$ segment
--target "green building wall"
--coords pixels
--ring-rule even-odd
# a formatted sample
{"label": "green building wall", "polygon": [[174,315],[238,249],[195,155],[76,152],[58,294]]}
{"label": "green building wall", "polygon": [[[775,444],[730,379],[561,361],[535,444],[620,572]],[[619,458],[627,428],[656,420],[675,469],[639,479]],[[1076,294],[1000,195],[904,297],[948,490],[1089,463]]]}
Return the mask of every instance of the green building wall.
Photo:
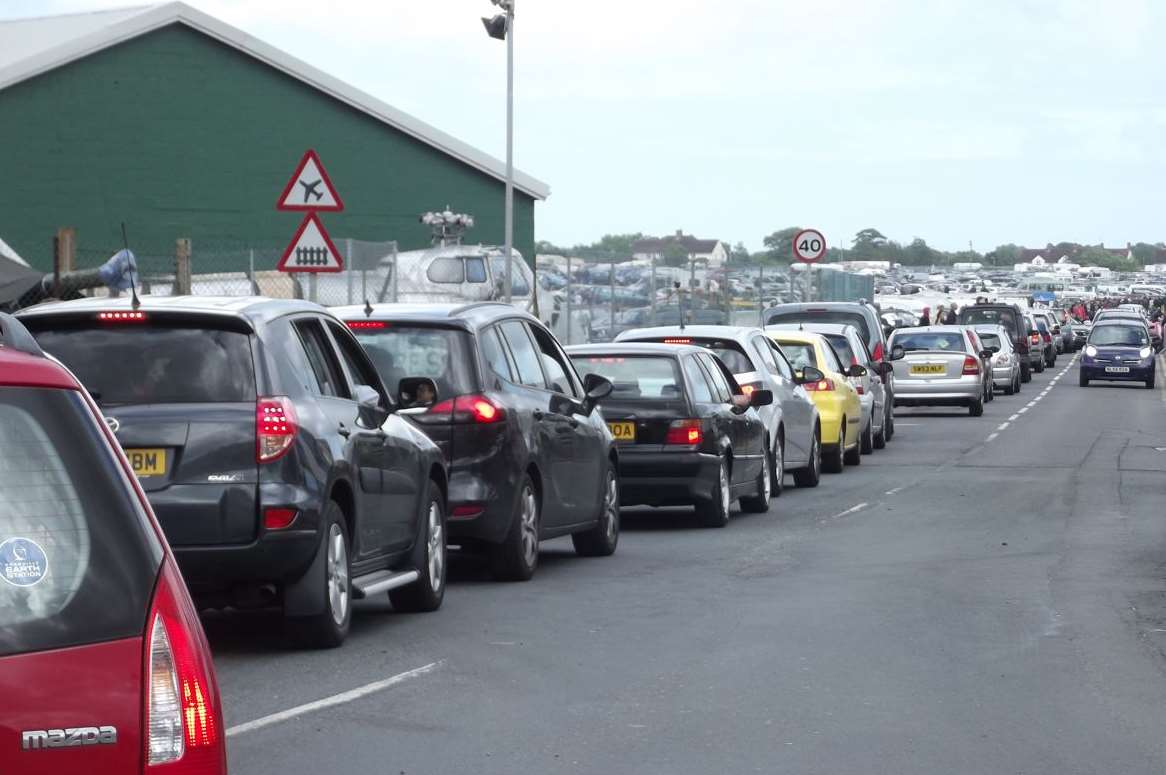
{"label": "green building wall", "polygon": [[[148,264],[167,261],[179,236],[193,239],[196,272],[242,270],[212,259],[242,263],[240,248],[259,247],[259,268],[269,268],[295,231],[303,214],[277,212],[274,204],[304,151],[315,147],[346,206],[345,211],[320,216],[334,239],[397,240],[402,251],[429,245],[429,231],[417,221],[423,211],[446,208],[473,214],[477,223],[465,241],[501,245],[504,231],[504,184],[252,58],[178,23],[119,45],[0,91],[0,236],[35,267],[50,270],[52,238],[59,226],[76,227],[80,266],[90,266],[121,247],[121,222],[126,224],[131,246]],[[530,261],[534,255],[534,199],[515,192],[515,247]]]}

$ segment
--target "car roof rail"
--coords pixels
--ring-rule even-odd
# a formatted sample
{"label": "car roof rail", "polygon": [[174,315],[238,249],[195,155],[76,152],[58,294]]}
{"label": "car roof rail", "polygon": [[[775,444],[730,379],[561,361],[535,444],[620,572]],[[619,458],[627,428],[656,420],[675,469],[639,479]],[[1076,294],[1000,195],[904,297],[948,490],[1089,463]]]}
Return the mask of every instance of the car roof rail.
{"label": "car roof rail", "polygon": [[0,312],[0,345],[32,355],[45,358],[45,353],[25,326],[11,314]]}
{"label": "car roof rail", "polygon": [[450,315],[461,314],[474,309],[497,306],[509,307],[519,311],[526,311],[503,301],[491,300],[485,301],[477,301],[458,306],[450,310]]}

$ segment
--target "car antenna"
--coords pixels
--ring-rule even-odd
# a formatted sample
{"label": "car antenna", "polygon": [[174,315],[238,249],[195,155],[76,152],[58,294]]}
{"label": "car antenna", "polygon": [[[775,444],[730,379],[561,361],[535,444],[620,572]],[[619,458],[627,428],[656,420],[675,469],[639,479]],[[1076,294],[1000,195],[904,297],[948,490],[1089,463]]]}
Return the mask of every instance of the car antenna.
{"label": "car antenna", "polygon": [[[136,290],[137,277],[136,276],[136,262],[134,262],[131,272],[131,282],[130,286],[131,294],[131,307],[135,312],[139,309],[141,303]],[[121,229],[123,240],[123,246],[126,252],[131,253],[129,247],[126,226],[124,220],[121,224]]]}
{"label": "car antenna", "polygon": [[366,318],[370,318],[374,311],[374,310],[369,300],[366,297],[365,302],[364,311]]}

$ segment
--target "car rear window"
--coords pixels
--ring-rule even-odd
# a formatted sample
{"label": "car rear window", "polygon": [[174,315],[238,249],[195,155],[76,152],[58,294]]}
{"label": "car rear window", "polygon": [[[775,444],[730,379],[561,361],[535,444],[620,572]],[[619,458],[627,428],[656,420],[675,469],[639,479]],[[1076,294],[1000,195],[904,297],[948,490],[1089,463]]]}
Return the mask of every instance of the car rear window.
{"label": "car rear window", "polygon": [[767,324],[772,325],[804,322],[809,323],[828,323],[850,325],[854,326],[858,329],[867,345],[872,347],[872,336],[866,317],[861,313],[825,308],[812,308],[805,310],[797,310],[781,311],[773,313],[768,317]]}
{"label": "car rear window", "polygon": [[901,346],[906,352],[919,351],[965,351],[965,340],[963,334],[956,332],[930,332],[908,333],[897,332],[893,335],[892,346]]}
{"label": "car rear window", "polygon": [[29,321],[34,335],[44,350],[59,358],[70,369],[102,405],[162,403],[221,403],[254,401],[257,396],[249,334],[194,325],[126,324],[92,328],[66,325],[56,329],[51,322]]}
{"label": "car rear window", "polygon": [[985,347],[991,347],[1002,348],[1002,344],[998,334],[991,333],[977,332],[977,334]]}
{"label": "car rear window", "polygon": [[735,341],[706,338],[692,338],[680,335],[666,337],[659,337],[648,339],[635,339],[639,341],[664,342],[678,344],[689,344],[707,349],[717,355],[730,371],[734,374],[742,374],[758,370],[752,363],[741,345]]}
{"label": "car rear window", "polygon": [[684,396],[683,385],[675,359],[661,356],[573,355],[572,360],[581,377],[593,373],[609,379],[613,385],[612,399],[624,400],[649,399],[678,399]]}
{"label": "car rear window", "polygon": [[811,344],[794,342],[783,342],[779,340],[778,344],[795,370],[799,370],[807,366],[818,367],[815,349]]}
{"label": "car rear window", "polygon": [[387,323],[385,328],[354,328],[353,333],[365,349],[390,393],[396,396],[400,380],[407,377],[428,377],[437,383],[439,397],[452,397],[474,392],[467,339],[469,334],[459,330],[434,327],[404,326]]}
{"label": "car rear window", "polygon": [[831,345],[840,359],[845,364],[857,364],[858,362],[849,342],[844,335],[825,335],[827,340]]}
{"label": "car rear window", "polygon": [[157,539],[153,537],[101,432],[87,415],[89,411],[77,391],[0,387],[0,656],[75,646],[141,635],[161,554]]}
{"label": "car rear window", "polygon": [[1010,334],[1015,337],[1017,330],[1015,313],[1011,310],[998,308],[986,308],[974,306],[962,308],[959,313],[958,318],[961,325],[994,324],[1003,325]]}

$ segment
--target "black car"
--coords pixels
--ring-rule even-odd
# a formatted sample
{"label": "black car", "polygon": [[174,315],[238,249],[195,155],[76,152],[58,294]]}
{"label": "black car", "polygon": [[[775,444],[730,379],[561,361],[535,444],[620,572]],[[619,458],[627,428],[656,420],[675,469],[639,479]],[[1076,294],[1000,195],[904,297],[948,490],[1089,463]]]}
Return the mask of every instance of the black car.
{"label": "black car", "polygon": [[351,599],[387,592],[398,610],[433,610],[441,605],[445,586],[446,467],[439,449],[400,415],[365,353],[345,326],[319,306],[307,302],[244,298],[146,297],[139,308],[122,298],[44,304],[19,315],[44,349],[68,365],[97,400],[146,491],[195,599],[207,607],[281,605],[291,630],[311,645],[332,646],[342,643],[350,627]]}
{"label": "black car", "polygon": [[985,325],[1002,325],[1009,334],[1015,351],[1019,356],[1021,364],[1021,380],[1026,383],[1031,380],[1032,365],[1030,359],[1031,330],[1028,325],[1025,315],[1019,307],[1013,304],[999,303],[985,303],[963,306],[958,313],[958,324],[966,326]]}
{"label": "black car", "polygon": [[[598,399],[606,396],[611,386],[602,379],[581,380],[553,335],[536,318],[509,305],[489,302],[472,304],[396,305],[336,308],[371,357],[384,382],[410,407],[403,412],[437,443],[450,463],[450,543],[485,550],[498,579],[529,580],[537,567],[539,541],[570,534],[579,555],[604,556],[614,553],[619,537],[619,496],[616,449],[602,417],[594,410]],[[435,395],[418,388],[418,377],[435,381]]]}
{"label": "black car", "polygon": [[730,505],[739,498],[743,511],[766,512],[773,487],[765,449],[766,427],[754,408],[772,403],[773,397],[770,390],[756,389],[747,397],[723,363],[706,348],[688,345],[617,343],[608,345],[585,345],[568,348],[572,360],[583,375],[604,377],[612,382],[612,394],[599,401],[604,416],[620,446],[619,469],[623,505],[663,506],[694,505],[698,519],[707,526],[722,527],[728,522]]}

